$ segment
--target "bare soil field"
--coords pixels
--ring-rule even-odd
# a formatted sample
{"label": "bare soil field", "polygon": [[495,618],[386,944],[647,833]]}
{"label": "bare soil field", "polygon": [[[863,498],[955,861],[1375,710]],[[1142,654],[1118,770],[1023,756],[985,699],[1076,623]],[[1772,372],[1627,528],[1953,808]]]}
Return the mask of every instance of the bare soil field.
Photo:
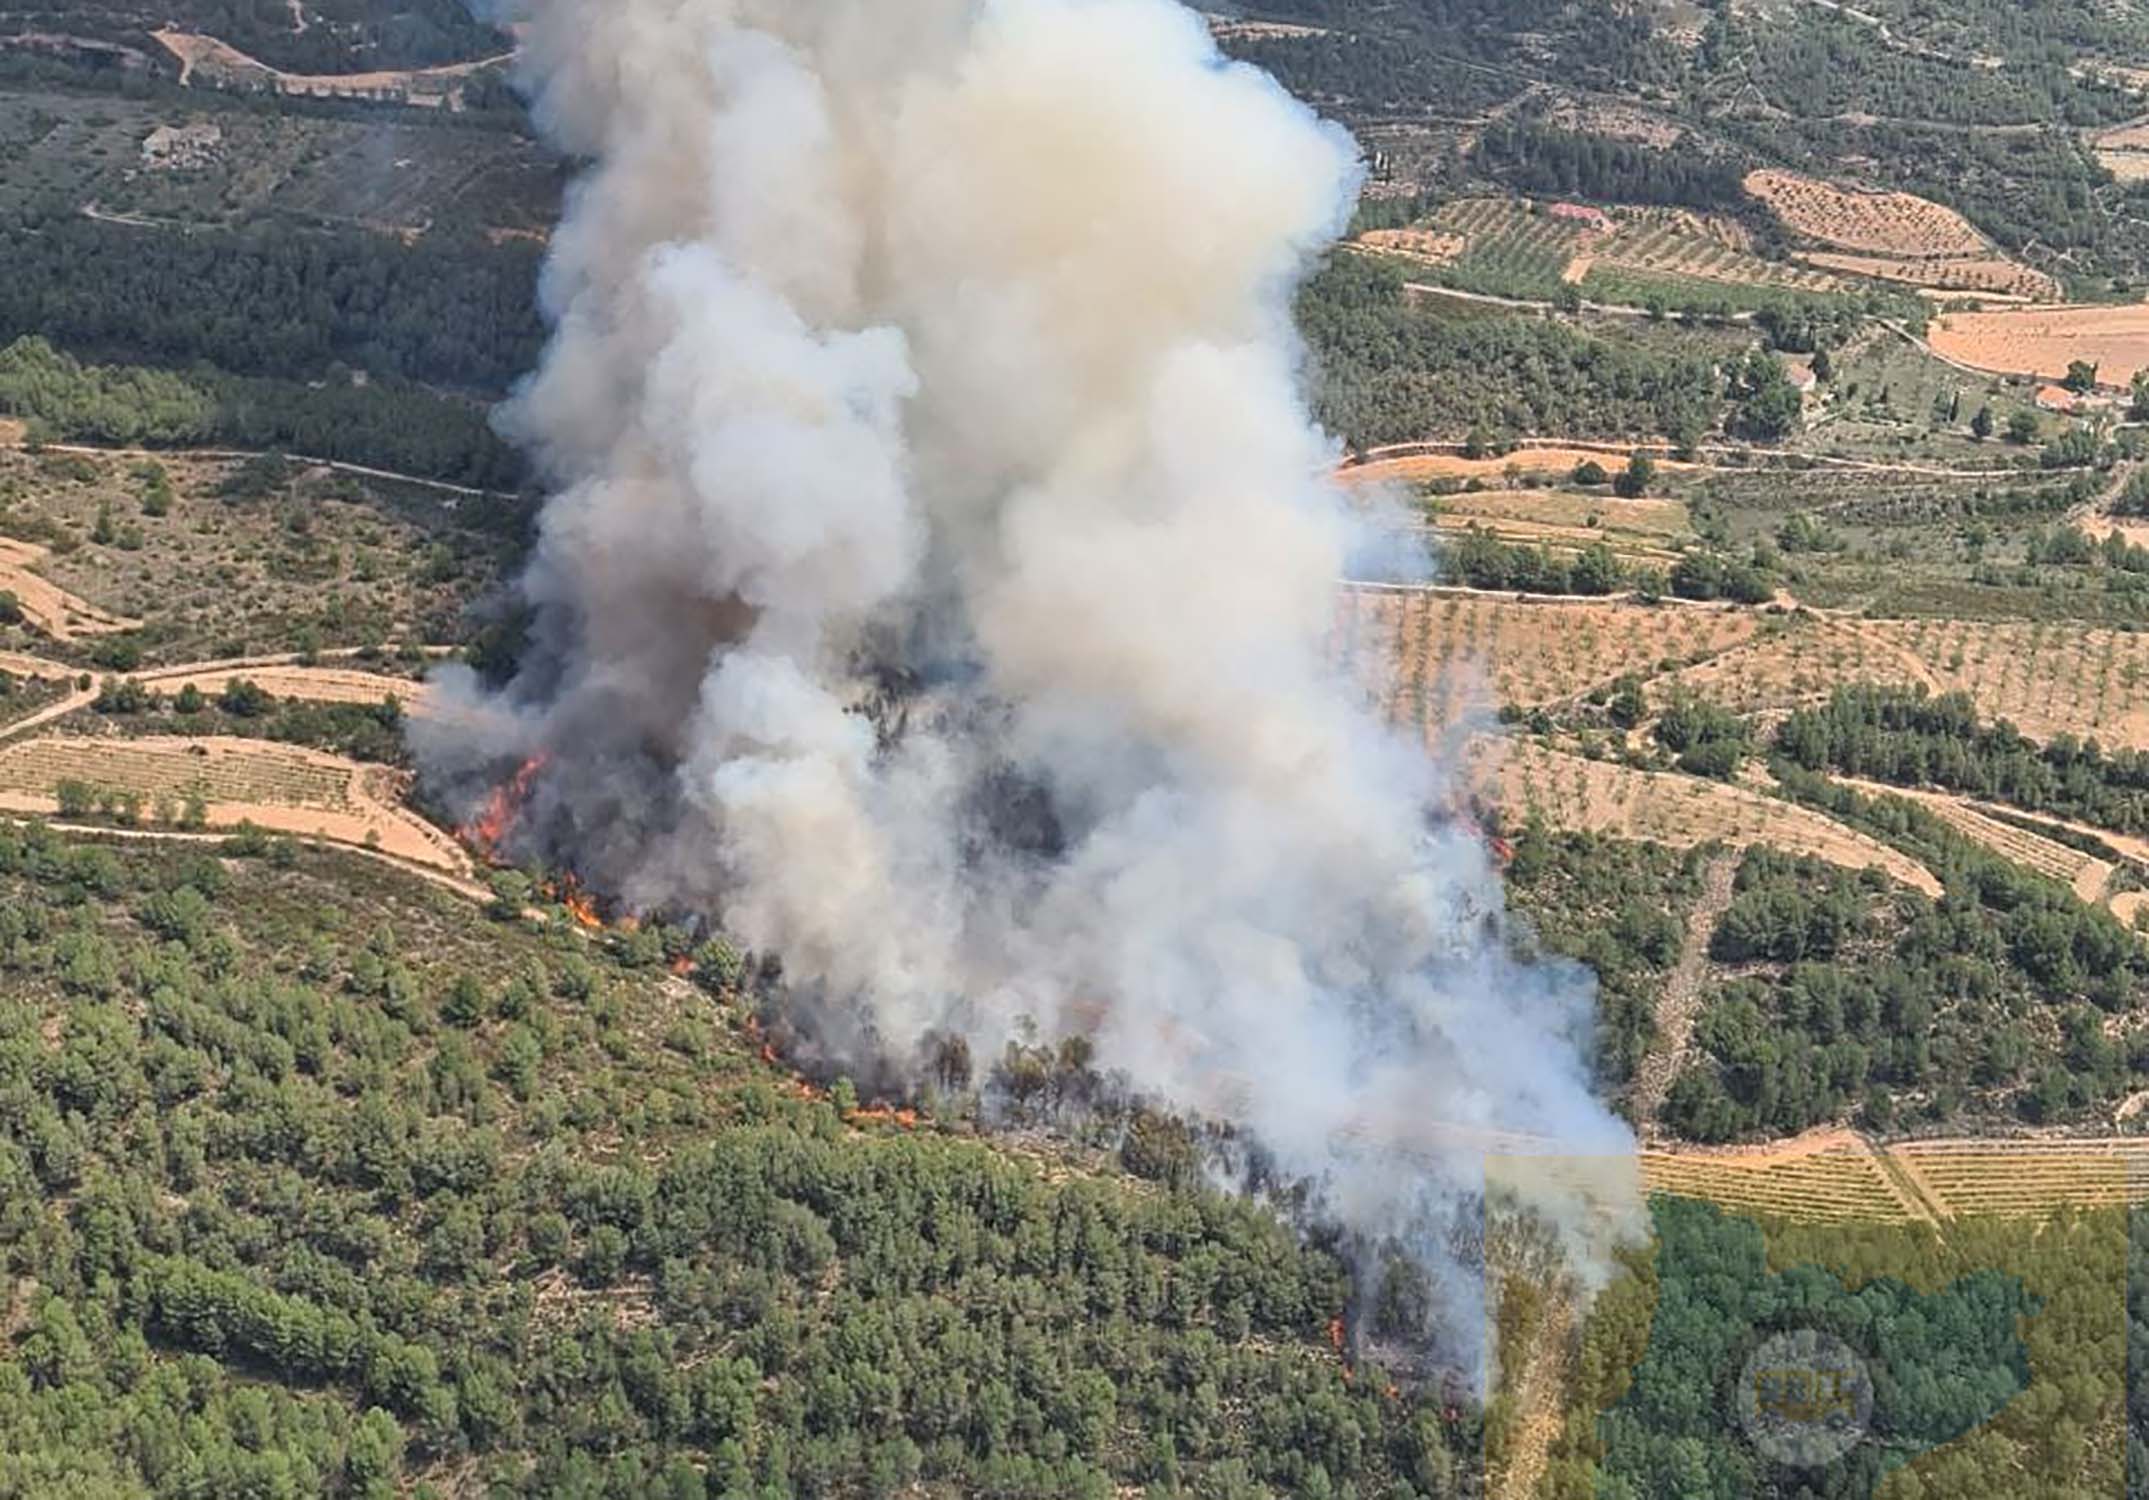
{"label": "bare soil field", "polygon": [[1835,248],[1887,257],[1974,257],[1990,254],[1990,243],[1960,214],[1939,204],[1907,193],[1855,191],[1791,172],[1763,169],[1750,173],[1744,181],[1746,191],[1765,205],[1790,232]]}
{"label": "bare soil field", "polygon": [[210,828],[229,829],[250,823],[265,830],[373,849],[412,863],[457,874],[469,874],[470,861],[453,840],[401,806],[404,785],[399,773],[296,747],[244,740],[163,738],[133,740],[54,738],[26,739],[0,750],[0,811],[43,816],[61,813],[60,787],[70,781],[138,796],[143,820],[171,824],[170,809],[199,798]]}
{"label": "bare soil field", "polygon": [[1893,258],[1835,252],[1808,252],[1799,256],[1806,263],[1832,271],[1900,283],[1933,293],[1980,294],[2039,302],[2057,302],[2063,293],[2058,281],[2044,273],[1996,256],[1937,259]]}
{"label": "bare soil field", "polygon": [[1395,723],[1421,726],[1429,738],[1492,713],[1503,705],[1532,707],[1562,702],[1630,673],[1652,675],[1666,662],[1701,661],[1752,639],[1759,618],[1747,611],[1578,600],[1527,600],[1461,591],[1360,587],[1347,590],[1338,604],[1336,658],[1349,662]]}
{"label": "bare soil field", "polygon": [[122,632],[137,628],[143,622],[105,611],[50,581],[39,572],[51,557],[50,549],[38,545],[0,538],[0,592],[14,594],[30,627],[58,643],[68,643],[84,637]]}
{"label": "bare soil field", "polygon": [[1714,842],[1741,849],[1761,844],[1784,852],[1818,858],[1851,870],[1878,868],[1902,884],[1936,898],[1944,891],[1939,880],[1920,863],[1828,817],[1742,787],[1671,773],[1641,771],[1613,762],[1592,760],[1528,743],[1481,739],[1473,743],[1473,780],[1518,822],[1535,815],[1554,828],[1603,833],[1684,849]]}
{"label": "bare soil field", "polygon": [[2069,362],[2084,359],[2098,366],[2100,384],[2125,388],[2137,371],[2149,367],[2149,303],[2136,304],[2047,306],[2014,310],[1947,313],[1934,321],[1926,336],[1933,349],[1943,356],[1983,370],[2056,379],[2065,375]]}

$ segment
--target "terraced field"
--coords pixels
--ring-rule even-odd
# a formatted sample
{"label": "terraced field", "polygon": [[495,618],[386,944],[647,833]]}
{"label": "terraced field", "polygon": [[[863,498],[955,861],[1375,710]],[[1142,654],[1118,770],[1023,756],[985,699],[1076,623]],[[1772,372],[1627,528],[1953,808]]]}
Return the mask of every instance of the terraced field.
{"label": "terraced field", "polygon": [[2109,748],[2149,749],[2149,636],[2060,624],[2017,622],[1990,623],[1925,619],[1913,621],[1871,621],[1858,627],[1876,649],[1855,670],[1877,681],[1922,680],[1937,691],[1967,691],[1985,717],[2007,719],[2026,735],[2041,740],[2063,733],[2096,737]]}
{"label": "terraced field", "polygon": [[1764,169],[1751,172],[1743,182],[1747,192],[1766,206],[1790,232],[1836,249],[1890,257],[1927,259],[1989,255],[1990,243],[1962,215],[1944,206],[1907,193],[1857,191],[1792,172]]}
{"label": "terraced field", "polygon": [[1800,257],[1810,265],[1845,274],[1905,284],[1922,289],[2031,301],[2058,301],[2062,295],[2061,285],[2051,276],[2000,257],[1972,257],[1941,259],[1896,258],[1833,252],[1808,252]]}
{"label": "terraced field", "polygon": [[234,679],[247,680],[276,698],[316,703],[377,705],[392,697],[410,714],[425,714],[436,700],[424,682],[340,668],[275,665],[255,668],[212,667],[206,670],[140,674],[139,680],[163,695],[174,695],[191,686],[205,695],[216,696]]}
{"label": "terraced field", "polygon": [[1869,796],[1896,796],[1915,802],[1959,832],[2020,867],[2069,887],[2079,899],[2093,904],[2102,900],[2114,874],[2114,865],[1990,815],[1968,798],[1841,777],[1836,780]]}
{"label": "terraced field", "polygon": [[53,737],[22,740],[0,750],[0,812],[46,817],[68,811],[62,793],[71,782],[97,794],[122,793],[133,799],[135,820],[171,824],[185,804],[196,804],[205,827],[227,829],[250,823],[265,830],[368,848],[431,869],[466,875],[470,863],[454,841],[401,806],[403,787],[398,773],[301,748],[240,739],[206,738],[92,739]]}
{"label": "terraced field", "polygon": [[1707,1200],[1733,1212],[1829,1223],[1929,1220],[1931,1215],[1900,1186],[1862,1139],[1848,1132],[1833,1132],[1780,1146],[1748,1151],[1641,1152],[1642,1178],[1648,1191]]}
{"label": "terraced field", "polygon": [[2096,1140],[1944,1140],[1898,1144],[1887,1153],[1944,1217],[2032,1215],[2062,1207],[2088,1208],[2149,1201],[2149,1136]]}
{"label": "terraced field", "polygon": [[1751,611],[1576,600],[1529,600],[1445,590],[1364,586],[1348,588],[1340,599],[1334,647],[1387,706],[1391,722],[1422,724],[1429,733],[1495,712],[1502,705],[1529,707],[1561,702],[1630,673],[1653,674],[1665,666],[1707,659],[1753,638],[1760,621]]}
{"label": "terraced field", "polygon": [[1687,690],[1744,713],[1786,709],[1823,700],[1835,686],[1860,682],[1969,694],[1983,717],[2008,720],[2029,737],[2043,741],[2061,733],[2096,738],[2107,747],[2149,749],[2149,636],[2054,623],[1860,619],[1802,613],[1768,628],[1748,644],[1651,682],[1651,701],[1661,704]]}
{"label": "terraced field", "polygon": [[1817,813],[1746,788],[1674,773],[1642,771],[1614,762],[1593,760],[1530,743],[1479,740],[1471,744],[1470,781],[1515,823],[1537,817],[1553,828],[1597,832],[1684,849],[1714,843],[1736,848],[1762,845],[1789,853],[1814,857],[1854,871],[1877,867],[1898,882],[1937,899],[1944,891],[1940,881],[1920,863],[1880,842]]}
{"label": "terraced field", "polygon": [[1761,258],[1727,236],[1710,233],[1693,214],[1658,212],[1643,218],[1639,210],[1617,235],[1594,251],[1594,264],[1686,280],[1703,280],[1741,286],[1770,287],[1821,295],[1848,291],[1848,283],[1829,271]]}

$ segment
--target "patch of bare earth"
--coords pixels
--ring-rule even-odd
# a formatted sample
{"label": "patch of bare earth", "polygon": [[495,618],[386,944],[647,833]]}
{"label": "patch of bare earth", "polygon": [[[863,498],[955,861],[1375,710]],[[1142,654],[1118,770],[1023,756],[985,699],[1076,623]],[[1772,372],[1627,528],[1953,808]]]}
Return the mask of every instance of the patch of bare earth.
{"label": "patch of bare earth", "polygon": [[38,545],[0,538],[0,591],[14,594],[30,626],[58,642],[69,642],[82,637],[123,632],[137,628],[143,623],[104,611],[50,582],[33,570],[50,556],[49,549]]}
{"label": "patch of bare earth", "polygon": [[2072,361],[2083,360],[2098,366],[2100,384],[2125,388],[2137,372],[2149,367],[2149,303],[2113,305],[2046,306],[2007,310],[1946,313],[1932,324],[1926,336],[1933,350],[1948,358],[1984,371],[2059,379]]}

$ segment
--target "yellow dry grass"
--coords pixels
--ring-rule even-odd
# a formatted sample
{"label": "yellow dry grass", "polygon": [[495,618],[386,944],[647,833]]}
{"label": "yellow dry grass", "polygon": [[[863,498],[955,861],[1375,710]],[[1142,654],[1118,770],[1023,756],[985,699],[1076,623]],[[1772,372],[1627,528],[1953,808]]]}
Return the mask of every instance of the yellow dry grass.
{"label": "yellow dry grass", "polygon": [[1529,743],[1480,739],[1472,744],[1471,780],[1497,803],[1512,822],[1536,818],[1556,829],[1595,832],[1682,848],[1714,843],[1736,848],[1762,845],[1792,854],[1814,857],[1851,870],[1879,869],[1898,882],[1936,899],[1944,892],[1940,881],[1923,865],[1896,850],[1820,814],[1743,787],[1673,773],[1643,771],[1614,762],[1593,760]]}
{"label": "yellow dry grass", "polygon": [[1857,191],[1792,172],[1761,168],[1744,179],[1745,191],[1763,203],[1791,232],[1840,249],[1883,256],[1928,258],[1977,256],[1989,253],[1989,243],[1964,217],[1942,205],[1907,193]]}
{"label": "yellow dry grass", "polygon": [[2047,306],[1991,311],[1945,313],[1932,324],[1926,337],[1934,350],[1949,358],[1985,371],[2063,378],[2071,361],[2085,360],[2098,366],[2101,384],[2125,387],[2136,372],[2149,367],[2149,302],[2136,304]]}

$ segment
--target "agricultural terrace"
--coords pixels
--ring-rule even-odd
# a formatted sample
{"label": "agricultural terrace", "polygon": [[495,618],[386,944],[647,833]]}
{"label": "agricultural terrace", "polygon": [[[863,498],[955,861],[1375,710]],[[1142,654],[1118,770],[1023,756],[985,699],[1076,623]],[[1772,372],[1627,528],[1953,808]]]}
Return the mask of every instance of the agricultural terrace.
{"label": "agricultural terrace", "polygon": [[1868,796],[1905,798],[1925,808],[1947,825],[2008,861],[2071,889],[2078,899],[2094,905],[2105,897],[2115,870],[2115,865],[1987,814],[1974,799],[1839,776],[1833,779]]}
{"label": "agricultural terrace", "polygon": [[1940,881],[1918,861],[1820,814],[1746,788],[1669,772],[1651,772],[1554,750],[1528,742],[1480,738],[1472,742],[1472,783],[1499,805],[1511,825],[1539,819],[1552,828],[1593,832],[1687,848],[1714,843],[1736,848],[1764,846],[1791,854],[1810,856],[1856,872],[1876,867],[1894,880],[1936,899],[1944,892]]}
{"label": "agricultural terrace", "polygon": [[[1827,271],[1764,259],[1752,253],[1750,238],[1716,227],[1726,221],[1708,220],[1681,210],[1623,210],[1620,232],[1590,250],[1592,270],[1618,269],[1682,281],[1697,281],[1825,295],[1839,294],[1850,290],[1842,278]],[[1588,292],[1593,279],[1575,276]]]}
{"label": "agricultural terrace", "polygon": [[33,816],[113,816],[123,824],[228,829],[250,824],[264,830],[367,848],[437,870],[467,874],[469,862],[452,840],[400,806],[404,779],[395,773],[297,747],[223,738],[82,739],[53,737],[22,740],[0,750],[0,811]]}
{"label": "agricultural terrace", "polygon": [[407,714],[422,715],[434,708],[436,696],[425,682],[350,669],[288,665],[272,665],[263,667],[221,666],[199,671],[141,674],[138,680],[160,694],[175,695],[190,687],[210,698],[222,693],[234,679],[245,679],[274,698],[313,703],[375,705],[394,697]]}
{"label": "agricultural terrace", "polygon": [[1859,681],[1930,686],[1938,680],[1905,648],[1874,638],[1866,622],[1804,612],[1766,620],[1756,639],[1708,660],[1662,676],[1647,684],[1647,697],[1659,709],[1683,694],[1697,696],[1742,714],[1764,713],[1824,701],[1837,685]]}
{"label": "agricultural terrace", "polygon": [[2100,384],[2125,388],[2137,372],[2149,366],[2149,302],[2117,305],[2079,305],[1947,313],[1935,320],[1926,334],[1931,347],[1941,355],[1982,370],[2055,379],[2063,377],[2072,361],[2087,361],[2098,366]]}
{"label": "agricultural terrace", "polygon": [[1923,291],[2010,300],[2049,302],[2059,300],[2063,290],[2050,275],[1997,256],[1942,259],[1893,258],[1836,252],[1806,252],[1800,257],[1808,264],[1844,274],[1905,284]]}
{"label": "agricultural terrace", "polygon": [[2067,1209],[2086,1210],[2149,1201],[2149,1137],[1985,1139],[1936,1139],[1877,1146],[1854,1132],[1832,1129],[1776,1145],[1708,1150],[1645,1150],[1641,1155],[1642,1180],[1650,1192],[1707,1200],[1730,1212],[1816,1223],[1938,1221],[2043,1215]]}
{"label": "agricultural terrace", "polygon": [[1852,679],[1923,682],[1937,692],[1966,691],[1986,719],[2006,719],[2032,739],[2047,740],[2061,734],[2096,738],[2107,747],[2149,750],[2149,636],[2048,622],[1975,622],[1924,619],[1863,622],[1858,629],[1873,643],[1873,654],[1851,674]]}
{"label": "agricultural terrace", "polygon": [[[1593,462],[1614,471],[1625,463],[1625,453],[1609,448],[1538,447],[1525,445],[1501,455],[1469,459],[1459,452],[1404,452],[1340,469],[1337,477],[1347,483],[1421,484],[1474,479],[1489,482],[1532,473],[1567,476],[1582,462]],[[1660,458],[1656,460],[1659,471],[1673,475],[1692,466]]]}
{"label": "agricultural terrace", "polygon": [[1641,1153],[1642,1178],[1649,1192],[1706,1200],[1734,1213],[1830,1223],[1927,1221],[1932,1217],[1900,1184],[1861,1137],[1846,1131],[1830,1131],[1761,1149],[1670,1152],[1647,1149]]}
{"label": "agricultural terrace", "polygon": [[1462,235],[1421,229],[1370,230],[1359,236],[1355,243],[1369,250],[1418,265],[1439,266],[1451,263],[1468,247]]}
{"label": "agricultural terrace", "polygon": [[2025,735],[2041,741],[2063,734],[2096,739],[2109,748],[2149,749],[2149,635],[2051,622],[1991,622],[1936,619],[1871,620],[1805,612],[1764,622],[1755,639],[1696,664],[1660,675],[1646,687],[1651,702],[1660,707],[1686,691],[1741,713],[1761,713],[1819,702],[1838,686],[1859,682],[1969,694],[1985,719],[2006,719]]}
{"label": "agricultural terrace", "polygon": [[2128,1137],[2111,1139],[1943,1140],[1903,1143],[1887,1153],[1929,1202],[1947,1217],[2012,1216],[2048,1213],[2061,1207],[2092,1208],[2149,1201],[2149,1137]]}
{"label": "agricultural terrace", "polygon": [[1583,248],[1603,243],[1606,237],[1582,222],[1560,218],[1509,198],[1474,198],[1443,205],[1430,216],[1423,228],[1462,240],[1464,249],[1442,268],[1440,279],[1471,291],[1521,298],[1542,298],[1552,295],[1564,282],[1570,265]]}
{"label": "agricultural terrace", "polygon": [[1444,531],[1476,528],[1510,544],[1541,545],[1568,553],[1600,542],[1624,559],[1663,568],[1677,561],[1679,544],[1692,535],[1686,506],[1673,500],[1621,499],[1616,496],[1521,489],[1480,491],[1427,497],[1430,523]]}
{"label": "agricultural terrace", "polygon": [[2098,161],[2122,183],[2131,183],[2149,179],[2149,125],[2137,121],[2097,133],[2090,139]]}
{"label": "agricultural terrace", "polygon": [[1340,598],[1335,646],[1339,659],[1349,660],[1396,724],[1422,724],[1429,733],[1488,714],[1501,706],[1532,707],[1562,702],[1630,673],[1654,673],[1662,664],[1703,660],[1749,640],[1759,627],[1752,612],[1702,607],[1650,606],[1611,601],[1525,600],[1453,590],[1360,586],[1346,590]]}
{"label": "agricultural terrace", "polygon": [[1926,259],[1989,256],[1991,243],[1956,211],[1909,193],[1854,191],[1792,172],[1761,168],[1744,179],[1745,191],[1766,206],[1788,232],[1834,248],[1886,257]]}

